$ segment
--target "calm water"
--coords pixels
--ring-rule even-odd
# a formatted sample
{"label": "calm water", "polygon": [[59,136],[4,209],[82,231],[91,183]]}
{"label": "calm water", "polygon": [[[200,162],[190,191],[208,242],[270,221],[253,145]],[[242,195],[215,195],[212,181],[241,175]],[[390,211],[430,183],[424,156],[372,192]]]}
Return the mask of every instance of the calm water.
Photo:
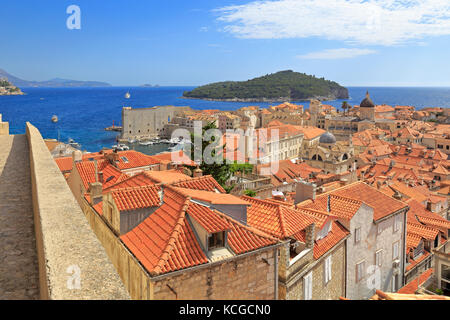
{"label": "calm water", "polygon": [[[198,100],[188,100],[180,98],[184,90],[191,90],[192,87],[131,88],[130,88],[114,87],[110,88],[22,88],[28,94],[24,96],[0,96],[0,111],[4,120],[10,122],[10,130],[12,134],[25,133],[25,122],[29,121],[39,129],[45,138],[58,138],[58,130],[61,141],[67,141],[71,138],[80,143],[83,150],[91,151],[97,151],[104,147],[109,147],[115,143],[116,132],[108,132],[103,129],[112,125],[113,121],[117,124],[121,124],[121,110],[124,105],[136,108],[166,105],[187,106],[200,110],[209,109],[232,110],[245,106],[256,105],[267,107],[269,103],[216,102]],[[351,87],[349,103],[358,105],[364,97],[366,90],[370,91],[372,99],[376,104],[403,105],[412,105],[419,109],[426,107],[450,107],[450,88],[373,88]],[[339,108],[342,100],[325,102]],[[59,118],[59,122],[55,124],[51,122],[51,118],[55,113]],[[123,97],[128,90],[131,94],[131,98],[127,100]],[[134,146],[137,150],[146,151],[148,147]],[[165,150],[162,146],[152,152],[159,152]],[[309,102],[297,102],[308,107]]]}

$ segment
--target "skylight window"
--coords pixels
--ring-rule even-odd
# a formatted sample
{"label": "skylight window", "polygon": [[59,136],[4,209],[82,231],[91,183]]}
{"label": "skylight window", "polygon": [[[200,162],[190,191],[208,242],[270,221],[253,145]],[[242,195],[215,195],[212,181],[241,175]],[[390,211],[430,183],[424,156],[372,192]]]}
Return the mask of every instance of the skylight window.
{"label": "skylight window", "polygon": [[120,158],[122,159],[124,163],[129,163],[129,161],[127,157],[124,156]]}

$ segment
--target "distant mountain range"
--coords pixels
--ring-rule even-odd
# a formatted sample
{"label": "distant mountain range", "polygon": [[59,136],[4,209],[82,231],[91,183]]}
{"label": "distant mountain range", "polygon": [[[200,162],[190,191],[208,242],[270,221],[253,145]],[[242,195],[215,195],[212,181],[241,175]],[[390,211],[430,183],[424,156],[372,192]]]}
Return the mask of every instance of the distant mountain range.
{"label": "distant mountain range", "polygon": [[46,81],[30,81],[21,79],[14,76],[1,69],[0,70],[0,79],[5,78],[14,85],[18,87],[51,87],[55,88],[60,87],[109,87],[112,85],[104,82],[92,81],[81,81],[56,78]]}

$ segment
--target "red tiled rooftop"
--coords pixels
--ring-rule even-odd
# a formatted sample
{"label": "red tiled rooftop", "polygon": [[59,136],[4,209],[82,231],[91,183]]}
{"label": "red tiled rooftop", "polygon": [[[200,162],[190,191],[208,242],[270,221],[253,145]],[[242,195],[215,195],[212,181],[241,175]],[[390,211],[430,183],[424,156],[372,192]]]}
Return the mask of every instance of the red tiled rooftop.
{"label": "red tiled rooftop", "polygon": [[154,207],[160,206],[161,202],[160,193],[161,188],[158,186],[146,186],[142,187],[138,187],[122,189],[116,189],[111,192],[113,198],[119,211],[123,211],[134,210],[143,208]]}
{"label": "red tiled rooftop", "polygon": [[211,175],[207,175],[207,176],[198,177],[196,178],[192,178],[189,180],[173,183],[172,185],[176,187],[186,188],[191,189],[209,191],[213,192],[226,193],[226,192],[223,188]]}
{"label": "red tiled rooftop", "polygon": [[209,208],[195,203],[191,203],[188,208],[187,213],[191,216],[209,233],[214,233],[231,229],[230,224],[226,220],[222,219]]}
{"label": "red tiled rooftop", "polygon": [[225,194],[207,191],[190,189],[177,187],[169,187],[172,188],[181,194],[187,197],[191,197],[193,199],[202,201],[207,202],[212,204],[235,205],[247,205],[249,203],[237,197],[230,194]]}
{"label": "red tiled rooftop", "polygon": [[279,243],[278,240],[250,227],[245,226],[235,221],[226,215],[219,212],[192,202],[189,197],[179,192],[174,188],[165,188],[164,204],[135,228],[120,238],[123,242],[150,273],[156,275],[209,263],[208,259],[198,242],[194,232],[186,218],[186,213],[197,221],[210,232],[228,229],[228,245],[235,254],[240,254]]}
{"label": "red tiled rooftop", "polygon": [[[316,198],[316,202],[321,199],[328,197],[328,194],[334,195],[363,202],[374,209],[374,222],[396,212],[408,208],[407,204],[392,198],[386,195],[382,192],[360,181],[320,195]],[[356,208],[357,203],[355,201],[354,207],[352,207],[353,213]],[[333,214],[333,204],[331,207]]]}
{"label": "red tiled rooftop", "polygon": [[327,236],[322,239],[315,241],[314,249],[314,259],[318,259],[325,254],[330,250],[342,240],[347,237],[350,233],[338,222],[332,222],[332,227],[330,231]]}
{"label": "red tiled rooftop", "polygon": [[273,202],[257,199],[246,196],[242,196],[242,198],[252,205],[247,209],[247,224],[278,238],[283,239],[290,237],[295,237],[308,226],[314,223],[314,219],[298,210],[292,209],[287,206],[273,203]]}

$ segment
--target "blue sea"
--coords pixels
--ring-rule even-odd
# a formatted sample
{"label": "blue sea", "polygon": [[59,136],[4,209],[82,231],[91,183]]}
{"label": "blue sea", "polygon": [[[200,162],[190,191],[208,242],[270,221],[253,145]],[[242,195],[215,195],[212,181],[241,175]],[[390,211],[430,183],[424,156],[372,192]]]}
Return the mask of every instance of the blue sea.
{"label": "blue sea", "polygon": [[[194,87],[171,87],[149,88],[110,87],[108,88],[22,88],[26,95],[22,96],[0,96],[0,113],[5,121],[9,121],[11,134],[25,133],[25,124],[28,120],[39,129],[44,138],[58,138],[58,134],[61,141],[67,142],[70,138],[81,144],[83,150],[93,152],[115,144],[115,139],[118,133],[105,131],[104,128],[112,125],[113,121],[117,125],[121,125],[121,111],[123,106],[130,106],[134,108],[169,105],[182,106],[188,106],[200,110],[209,109],[234,110],[244,106],[255,105],[266,107],[274,103],[267,103],[215,102],[180,98],[184,92]],[[419,109],[426,107],[450,107],[450,88],[437,88],[349,87],[350,97],[347,101],[351,104],[359,104],[368,89],[375,104],[401,105],[412,105]],[[343,100],[324,102],[339,108]],[[58,123],[51,123],[52,115],[57,115],[59,119]],[[124,96],[128,90],[131,94],[131,98],[127,100]],[[309,107],[309,102],[293,102]],[[161,152],[162,148],[151,152]],[[142,151],[142,147],[136,147]]]}

